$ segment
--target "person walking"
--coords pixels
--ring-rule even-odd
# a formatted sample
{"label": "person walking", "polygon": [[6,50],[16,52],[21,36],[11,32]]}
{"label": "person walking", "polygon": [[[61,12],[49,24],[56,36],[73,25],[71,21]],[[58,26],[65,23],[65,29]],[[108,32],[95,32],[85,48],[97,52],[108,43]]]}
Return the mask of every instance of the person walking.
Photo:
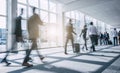
{"label": "person walking", "polygon": [[[17,53],[18,53],[17,48],[19,42],[21,42],[21,44],[25,44],[24,43],[22,32],[22,25],[21,27],[22,16],[24,12],[24,10],[25,9],[21,8],[21,12],[19,16],[17,17],[15,21],[16,21],[15,24],[15,29],[14,33],[15,39],[14,38],[13,42],[12,46],[13,45],[12,47],[8,52],[1,62],[1,63],[4,62],[5,62],[7,66],[11,64],[11,63],[8,62],[7,57],[8,57],[10,52]],[[28,51],[28,49],[26,49],[26,54]],[[31,60],[30,56],[29,59],[30,60]]]}
{"label": "person walking", "polygon": [[76,34],[73,30],[73,26],[72,21],[70,18],[68,24],[66,27],[67,35],[66,36],[65,49],[64,53],[67,54],[68,54],[67,51],[67,44],[69,40],[71,40],[73,51],[74,53],[74,42],[73,33]]}
{"label": "person walking", "polygon": [[92,46],[91,44],[91,48],[94,52],[95,50],[96,52],[95,45],[97,45],[98,41],[98,33],[97,29],[93,24],[93,22],[90,22],[90,27],[89,25],[88,32],[91,40]]}
{"label": "person walking", "polygon": [[100,31],[99,37],[100,45],[103,45],[104,37],[104,36]]}
{"label": "person walking", "polygon": [[87,37],[86,39],[87,31],[87,25],[84,25],[84,29],[83,27],[81,34],[80,33],[80,38],[82,34],[83,36],[84,43],[83,48],[85,47],[87,51],[88,50],[87,47]]}
{"label": "person walking", "polygon": [[118,33],[115,27],[114,30],[112,32],[113,41],[113,45],[116,46],[118,45],[118,38],[117,40]]}
{"label": "person walking", "polygon": [[120,32],[119,30],[118,34],[119,46],[120,44]]}
{"label": "person walking", "polygon": [[29,36],[29,40],[31,40],[32,44],[31,49],[30,49],[25,57],[22,65],[25,66],[29,67],[34,65],[28,63],[29,57],[30,54],[32,50],[37,50],[37,52],[41,60],[45,59],[44,58],[44,56],[39,53],[37,45],[37,40],[39,37],[39,25],[43,25],[43,23],[40,18],[38,14],[35,13],[36,9],[36,7],[33,7],[32,11],[33,9],[33,15],[28,19],[27,23],[27,27]]}

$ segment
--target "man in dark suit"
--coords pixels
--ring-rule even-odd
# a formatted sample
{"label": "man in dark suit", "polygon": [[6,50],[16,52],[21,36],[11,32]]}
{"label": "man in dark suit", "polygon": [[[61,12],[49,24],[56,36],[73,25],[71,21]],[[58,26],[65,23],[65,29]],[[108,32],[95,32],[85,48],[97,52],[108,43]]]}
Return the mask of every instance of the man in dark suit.
{"label": "man in dark suit", "polygon": [[[7,58],[10,52],[17,53],[18,52],[17,49],[17,43],[20,42],[23,44],[24,44],[22,33],[22,29],[21,24],[23,12],[24,11],[22,7],[21,9],[21,12],[19,16],[16,18],[15,23],[15,30],[13,36],[14,34],[15,39],[13,41],[13,46],[12,47],[8,52],[4,58],[1,62],[1,63],[4,62],[8,65],[7,66],[11,64],[11,62],[10,64],[7,60]],[[28,48],[26,51],[27,54],[28,50]],[[29,60],[31,59],[30,57]]]}

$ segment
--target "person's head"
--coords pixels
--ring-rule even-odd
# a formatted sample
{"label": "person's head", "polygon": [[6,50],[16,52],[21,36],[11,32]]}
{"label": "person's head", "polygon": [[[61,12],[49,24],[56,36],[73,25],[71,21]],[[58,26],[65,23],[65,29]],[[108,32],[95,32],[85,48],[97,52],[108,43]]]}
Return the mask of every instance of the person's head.
{"label": "person's head", "polygon": [[116,28],[113,29],[116,30]]}
{"label": "person's head", "polygon": [[33,9],[33,13],[35,13],[36,7],[33,7],[32,11]]}
{"label": "person's head", "polygon": [[93,22],[90,22],[90,25],[93,25]]}
{"label": "person's head", "polygon": [[20,15],[22,15],[24,10],[25,9],[21,8],[21,12]]}

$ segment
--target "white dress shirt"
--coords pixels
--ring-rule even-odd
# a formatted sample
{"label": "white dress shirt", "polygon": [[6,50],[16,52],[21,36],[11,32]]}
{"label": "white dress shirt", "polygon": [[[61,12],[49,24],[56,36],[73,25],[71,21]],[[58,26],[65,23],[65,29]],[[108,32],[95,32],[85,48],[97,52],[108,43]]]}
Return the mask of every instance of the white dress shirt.
{"label": "white dress shirt", "polygon": [[113,30],[112,33],[112,37],[117,37],[118,36],[118,32],[115,30]]}
{"label": "white dress shirt", "polygon": [[88,31],[89,35],[97,35],[97,28],[95,26],[91,25],[88,27]]}

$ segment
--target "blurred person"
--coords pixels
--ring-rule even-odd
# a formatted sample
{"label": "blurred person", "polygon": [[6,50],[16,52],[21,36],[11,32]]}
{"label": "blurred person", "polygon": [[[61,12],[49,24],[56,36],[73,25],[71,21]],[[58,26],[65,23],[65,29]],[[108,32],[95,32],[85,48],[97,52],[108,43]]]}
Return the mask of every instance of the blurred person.
{"label": "blurred person", "polygon": [[[10,64],[7,60],[7,56],[8,57],[10,52],[14,53],[18,53],[17,48],[19,42],[21,42],[21,44],[24,44],[22,32],[22,25],[21,27],[22,16],[24,12],[24,9],[22,7],[21,10],[20,15],[16,18],[15,22],[16,20],[15,25],[15,29],[14,33],[15,39],[13,40],[13,44],[11,45],[13,45],[11,49],[9,50],[4,58],[1,62],[5,62],[7,65],[7,66],[11,64],[11,62]],[[27,54],[28,50],[28,48],[26,51]],[[31,58],[28,59],[31,60]]]}
{"label": "blurred person", "polygon": [[39,25],[43,25],[43,23],[40,18],[39,15],[35,13],[36,9],[36,7],[33,7],[32,11],[33,9],[33,15],[29,18],[27,22],[27,26],[29,38],[29,41],[30,39],[32,43],[31,50],[30,48],[26,56],[25,57],[25,58],[22,65],[25,66],[29,67],[32,66],[34,65],[28,63],[29,59],[29,56],[32,50],[37,50],[37,52],[41,60],[45,59],[44,58],[44,56],[39,53],[37,45],[37,40],[39,37]]}
{"label": "blurred person", "polygon": [[65,45],[65,49],[64,53],[67,54],[68,54],[67,51],[67,44],[69,40],[71,41],[72,45],[73,53],[74,51],[74,42],[73,33],[76,34],[73,30],[73,28],[72,19],[69,19],[68,25],[66,27],[66,32],[67,32]]}
{"label": "blurred person", "polygon": [[120,44],[120,32],[119,30],[118,34],[119,46]]}
{"label": "blurred person", "polygon": [[98,41],[98,32],[97,28],[93,25],[93,22],[90,22],[90,27],[89,25],[88,32],[91,40],[92,46],[91,44],[91,48],[94,52],[95,50],[96,52],[95,45],[97,45]]}
{"label": "blurred person", "polygon": [[112,32],[113,41],[113,45],[116,46],[118,45],[118,38],[117,40],[118,33],[115,27]]}
{"label": "blurred person", "polygon": [[80,38],[82,34],[83,36],[84,43],[83,48],[85,47],[87,51],[88,50],[87,47],[87,37],[86,39],[87,31],[87,25],[84,25],[84,29],[83,27],[81,34],[80,33]]}
{"label": "blurred person", "polygon": [[104,32],[104,41],[105,45],[108,45],[109,43],[109,33],[108,32]]}
{"label": "blurred person", "polygon": [[100,32],[99,36],[100,44],[101,46],[103,44],[103,40],[104,38],[102,33]]}

